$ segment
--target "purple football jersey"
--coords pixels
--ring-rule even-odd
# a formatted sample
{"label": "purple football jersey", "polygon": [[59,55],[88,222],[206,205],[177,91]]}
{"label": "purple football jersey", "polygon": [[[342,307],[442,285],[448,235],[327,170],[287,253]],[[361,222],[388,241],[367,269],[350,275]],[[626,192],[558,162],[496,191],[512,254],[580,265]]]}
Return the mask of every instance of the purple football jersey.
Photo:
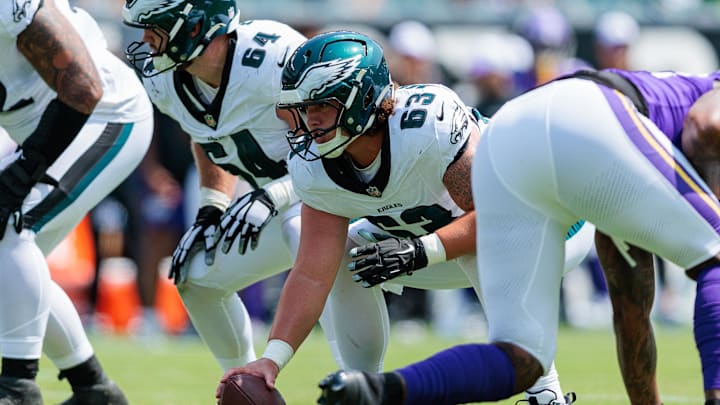
{"label": "purple football jersey", "polygon": [[707,75],[692,75],[670,72],[627,71],[614,69],[607,69],[627,79],[633,83],[645,99],[648,110],[648,116],[671,140],[675,146],[681,149],[681,137],[684,119],[689,109],[701,95],[712,89],[714,81],[720,81],[720,71],[711,73]]}

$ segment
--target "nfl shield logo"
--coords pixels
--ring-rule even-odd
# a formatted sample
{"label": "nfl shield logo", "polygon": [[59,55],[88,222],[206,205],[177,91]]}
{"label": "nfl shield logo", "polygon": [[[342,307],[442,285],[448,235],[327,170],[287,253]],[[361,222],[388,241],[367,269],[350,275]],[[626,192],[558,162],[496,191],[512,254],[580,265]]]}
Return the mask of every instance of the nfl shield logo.
{"label": "nfl shield logo", "polygon": [[207,125],[214,128],[216,127],[217,123],[214,117],[210,114],[205,114],[204,118]]}
{"label": "nfl shield logo", "polygon": [[382,194],[378,188],[374,186],[369,186],[366,190],[367,194],[374,197],[378,198],[381,197]]}

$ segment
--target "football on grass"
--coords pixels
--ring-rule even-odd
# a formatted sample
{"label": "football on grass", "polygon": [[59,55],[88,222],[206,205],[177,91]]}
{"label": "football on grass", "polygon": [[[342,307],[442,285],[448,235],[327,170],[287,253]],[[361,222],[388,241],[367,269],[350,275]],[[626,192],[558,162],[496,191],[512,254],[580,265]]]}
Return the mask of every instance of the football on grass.
{"label": "football on grass", "polygon": [[248,374],[240,374],[234,376],[225,383],[218,405],[285,405],[285,401],[277,389],[269,389],[262,378]]}

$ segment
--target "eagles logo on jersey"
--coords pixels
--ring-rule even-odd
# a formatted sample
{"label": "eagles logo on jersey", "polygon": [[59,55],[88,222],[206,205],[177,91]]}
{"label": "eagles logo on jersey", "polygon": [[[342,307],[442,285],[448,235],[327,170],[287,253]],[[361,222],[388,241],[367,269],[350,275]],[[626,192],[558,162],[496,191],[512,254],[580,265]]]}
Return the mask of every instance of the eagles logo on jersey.
{"label": "eagles logo on jersey", "polygon": [[457,144],[460,140],[467,139],[467,135],[469,135],[470,130],[469,123],[469,119],[465,107],[455,103],[452,116],[452,126],[450,134],[450,144]]}

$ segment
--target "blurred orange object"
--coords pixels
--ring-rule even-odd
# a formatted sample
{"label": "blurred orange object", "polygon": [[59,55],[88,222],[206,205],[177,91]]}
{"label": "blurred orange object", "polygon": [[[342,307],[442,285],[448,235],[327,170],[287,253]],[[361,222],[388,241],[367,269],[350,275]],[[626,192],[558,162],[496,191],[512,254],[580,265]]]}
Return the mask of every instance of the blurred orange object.
{"label": "blurred orange object", "polygon": [[155,311],[163,329],[167,333],[177,335],[185,331],[188,325],[189,319],[186,310],[173,281],[167,277],[171,260],[171,258],[167,257],[161,261],[158,270],[158,274],[157,287],[155,301]]}
{"label": "blurred orange object", "polygon": [[114,333],[123,334],[131,333],[138,327],[141,316],[141,307],[136,284],[137,276],[137,266],[131,259],[123,257],[106,258],[101,262],[99,270],[96,309],[96,321],[99,327]]}
{"label": "blurred orange object", "polygon": [[88,215],[49,253],[47,260],[52,279],[65,290],[75,305],[80,314],[86,314],[91,312],[90,301],[90,289],[94,279],[96,268],[96,255],[95,244],[92,232],[92,228]]}

